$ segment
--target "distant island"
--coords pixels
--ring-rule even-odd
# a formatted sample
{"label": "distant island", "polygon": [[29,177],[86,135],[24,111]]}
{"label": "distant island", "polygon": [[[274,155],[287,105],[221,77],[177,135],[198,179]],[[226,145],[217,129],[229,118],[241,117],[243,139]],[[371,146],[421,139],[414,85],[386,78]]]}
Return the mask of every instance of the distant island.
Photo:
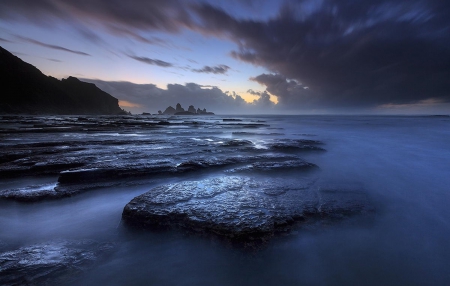
{"label": "distant island", "polygon": [[0,114],[56,114],[61,115],[80,114],[103,115],[126,114],[129,113],[119,107],[118,99],[103,91],[94,84],[83,82],[74,77],[70,77],[61,80],[45,75],[38,69],[32,65],[23,61],[0,46]]}
{"label": "distant island", "polygon": [[167,107],[163,113],[160,109],[158,112],[159,115],[216,115],[212,112],[208,112],[205,107],[202,111],[200,108],[195,109],[194,105],[190,105],[187,111],[182,107],[180,103],[176,103],[176,109],[171,106]]}

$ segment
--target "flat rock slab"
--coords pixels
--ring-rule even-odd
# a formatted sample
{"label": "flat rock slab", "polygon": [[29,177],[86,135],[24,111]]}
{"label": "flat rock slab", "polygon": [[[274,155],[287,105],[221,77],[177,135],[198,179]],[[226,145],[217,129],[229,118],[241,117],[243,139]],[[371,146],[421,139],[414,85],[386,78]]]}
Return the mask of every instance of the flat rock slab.
{"label": "flat rock slab", "polygon": [[77,276],[90,267],[102,256],[110,252],[114,249],[114,245],[110,243],[99,243],[91,240],[75,241],[58,240],[46,243],[42,243],[20,248],[16,250],[0,253],[0,285],[61,285],[73,281]]}
{"label": "flat rock slab", "polygon": [[310,163],[300,159],[290,160],[274,162],[257,162],[241,167],[231,169],[226,171],[228,173],[248,172],[261,171],[278,171],[276,170],[285,171],[294,171],[298,172],[299,169],[310,169],[319,168],[314,164]]}
{"label": "flat rock slab", "polygon": [[179,227],[202,233],[211,233],[231,239],[240,241],[265,240],[276,233],[289,231],[296,222],[306,222],[313,218],[323,220],[340,219],[357,214],[367,213],[374,211],[365,193],[357,190],[346,190],[324,189],[317,186],[314,179],[298,179],[294,180],[278,179],[259,180],[243,176],[224,176],[200,181],[187,181],[175,184],[159,186],[135,198],[125,206],[122,216],[124,221],[128,224],[145,228],[160,227]]}
{"label": "flat rock slab", "polygon": [[55,191],[56,184],[45,184],[41,185],[33,185],[22,188],[7,190],[0,190],[0,199],[6,199],[19,201],[26,202],[33,202],[46,199],[60,198],[63,194]]}
{"label": "flat rock slab", "polygon": [[229,166],[247,164],[243,166],[224,171],[230,173],[242,173],[280,171],[286,172],[313,169],[317,168],[316,165],[307,162],[295,156],[280,155],[233,156],[229,157],[201,156],[191,157],[190,159],[177,164],[173,161],[167,160],[152,160],[146,161],[142,160],[127,164],[101,163],[96,164],[94,168],[79,168],[61,172],[59,175],[58,182],[52,184],[32,185],[20,188],[16,188],[4,190],[0,190],[0,199],[13,200],[23,202],[35,202],[43,200],[59,199],[72,196],[90,189],[139,184],[139,179],[146,183],[149,179],[159,178],[204,170],[213,170],[213,168],[224,168]]}

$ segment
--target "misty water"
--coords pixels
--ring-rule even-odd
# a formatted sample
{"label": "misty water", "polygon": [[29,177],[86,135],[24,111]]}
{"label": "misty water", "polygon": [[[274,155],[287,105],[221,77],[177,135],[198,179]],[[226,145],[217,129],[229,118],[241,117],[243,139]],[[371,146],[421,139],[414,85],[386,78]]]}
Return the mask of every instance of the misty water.
{"label": "misty water", "polygon": [[[214,175],[221,171],[209,171],[157,178],[141,183],[94,189],[69,198],[31,203],[0,201],[0,241],[2,248],[13,249],[32,244],[60,239],[90,239],[115,242],[115,251],[70,283],[70,285],[446,285],[450,284],[450,240],[450,117],[362,116],[232,116],[245,122],[264,122],[264,126],[257,128],[238,126],[203,129],[193,129],[183,126],[154,130],[140,130],[135,132],[61,133],[54,135],[63,140],[85,140],[95,138],[124,138],[129,141],[145,138],[214,142],[234,138],[250,140],[256,146],[264,146],[265,142],[282,138],[321,140],[327,152],[307,152],[300,154],[302,158],[319,166],[319,177],[334,184],[352,184],[367,192],[375,209],[373,217],[344,221],[320,226],[300,227],[289,235],[275,237],[265,246],[256,250],[242,249],[217,240],[177,230],[165,231],[145,231],[128,229],[121,221],[123,207],[132,199],[158,185],[185,180],[193,180]],[[0,189],[33,185],[54,185],[58,176],[1,179]],[[4,142],[45,140],[45,133],[19,137],[9,136]],[[166,150],[167,145],[151,145],[152,150]],[[204,121],[215,122],[217,117],[207,117]]]}

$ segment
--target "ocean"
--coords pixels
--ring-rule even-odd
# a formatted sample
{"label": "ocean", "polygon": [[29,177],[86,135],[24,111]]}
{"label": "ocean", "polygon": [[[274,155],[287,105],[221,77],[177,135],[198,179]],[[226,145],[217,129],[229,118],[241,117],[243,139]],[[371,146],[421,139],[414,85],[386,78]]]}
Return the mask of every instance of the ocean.
{"label": "ocean", "polygon": [[[366,193],[375,211],[370,216],[294,228],[287,234],[277,235],[261,248],[247,249],[234,246],[213,238],[193,234],[177,229],[158,231],[129,229],[121,219],[124,206],[132,199],[156,186],[178,182],[225,176],[228,166],[205,168],[199,171],[150,176],[122,184],[112,184],[87,188],[84,192],[65,198],[26,203],[9,200],[0,201],[0,250],[7,251],[31,245],[59,240],[91,240],[114,243],[113,251],[70,279],[62,280],[64,285],[450,285],[450,207],[450,116],[275,116],[271,115],[247,116],[164,117],[168,125],[160,124],[162,117],[148,116],[122,117],[123,124],[116,124],[114,118],[104,117],[99,125],[96,117],[77,117],[3,118],[1,138],[3,153],[19,144],[28,144],[30,151],[46,142],[59,142],[58,150],[68,149],[64,156],[66,160],[83,156],[92,164],[121,166],[131,158],[139,166],[149,161],[171,165],[190,159],[213,157],[220,161],[229,156],[255,156],[259,154],[277,154],[266,148],[271,144],[299,140],[321,141],[324,151],[283,150],[283,154],[294,155],[319,167],[312,174],[328,185],[351,186]],[[54,173],[31,173],[26,176],[4,176],[0,182],[0,190],[17,189],[30,192],[57,184],[59,170]],[[302,175],[301,171],[276,171],[245,176],[290,178]],[[218,147],[231,140],[250,141],[251,148],[222,149]],[[80,145],[101,146],[94,155],[89,147],[83,149]],[[48,155],[41,155],[42,160],[50,160]]]}

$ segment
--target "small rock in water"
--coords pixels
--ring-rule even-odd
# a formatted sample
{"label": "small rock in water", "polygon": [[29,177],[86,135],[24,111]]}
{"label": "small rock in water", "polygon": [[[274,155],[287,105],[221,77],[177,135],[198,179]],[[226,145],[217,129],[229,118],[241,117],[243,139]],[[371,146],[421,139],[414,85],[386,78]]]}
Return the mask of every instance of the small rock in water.
{"label": "small rock in water", "polygon": [[254,144],[252,142],[248,140],[244,140],[232,139],[222,144],[221,146],[226,147],[233,147],[246,146],[250,146]]}
{"label": "small rock in water", "polygon": [[46,243],[42,243],[20,248],[16,250],[0,253],[0,285],[59,285],[66,284],[73,281],[79,274],[93,266],[96,260],[113,250],[114,246],[112,243],[99,243],[91,240],[73,241],[60,240]]}

